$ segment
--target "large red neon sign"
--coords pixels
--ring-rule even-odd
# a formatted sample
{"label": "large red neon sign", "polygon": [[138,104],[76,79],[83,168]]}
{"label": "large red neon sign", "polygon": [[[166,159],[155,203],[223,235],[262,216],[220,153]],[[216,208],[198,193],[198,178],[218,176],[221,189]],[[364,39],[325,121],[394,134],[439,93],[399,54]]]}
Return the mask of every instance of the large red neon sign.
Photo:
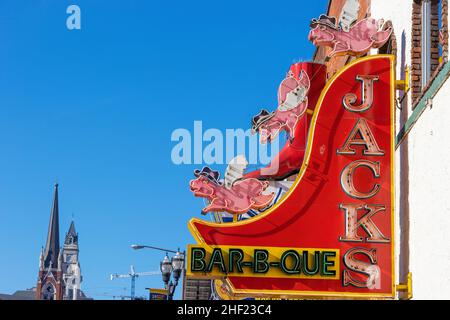
{"label": "large red neon sign", "polygon": [[[239,296],[334,296],[395,298],[394,261],[394,91],[395,78],[394,57],[389,55],[378,55],[359,59],[346,66],[328,82],[319,100],[312,119],[305,159],[295,184],[285,197],[267,212],[247,221],[225,224],[214,224],[193,218],[189,223],[190,230],[199,244],[215,251],[198,251],[197,262],[190,253],[188,273],[192,275],[221,276],[230,287],[233,294]],[[307,273],[294,275],[295,268],[300,267],[301,254],[314,256],[314,252],[323,257],[322,266],[331,275],[321,274],[309,277]],[[244,262],[251,254],[250,248],[268,248],[264,250],[255,250],[256,260]],[[290,267],[271,272],[270,267],[279,268],[280,264]],[[205,260],[211,252],[212,264]],[[223,258],[226,253],[232,258]],[[233,271],[225,270],[228,265]],[[221,247],[225,253],[218,252]]]}

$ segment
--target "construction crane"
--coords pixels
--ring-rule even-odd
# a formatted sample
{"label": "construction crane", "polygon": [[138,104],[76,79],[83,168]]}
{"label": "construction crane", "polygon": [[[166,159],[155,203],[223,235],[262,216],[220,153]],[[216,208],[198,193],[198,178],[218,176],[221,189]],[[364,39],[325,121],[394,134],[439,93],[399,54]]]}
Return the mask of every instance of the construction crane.
{"label": "construction crane", "polygon": [[117,298],[121,300],[131,299],[134,300],[146,300],[145,297],[137,296],[136,296],[133,298],[130,297],[132,296],[122,295],[106,294],[102,294],[97,296],[110,297],[112,297],[114,301]]}
{"label": "construction crane", "polygon": [[130,273],[126,274],[111,274],[111,280],[121,278],[131,278],[131,291],[130,298],[131,300],[135,300],[135,284],[136,278],[137,278],[141,276],[147,276],[160,275],[161,273],[160,271],[156,271],[142,272],[136,273],[133,265],[131,265],[130,268]]}

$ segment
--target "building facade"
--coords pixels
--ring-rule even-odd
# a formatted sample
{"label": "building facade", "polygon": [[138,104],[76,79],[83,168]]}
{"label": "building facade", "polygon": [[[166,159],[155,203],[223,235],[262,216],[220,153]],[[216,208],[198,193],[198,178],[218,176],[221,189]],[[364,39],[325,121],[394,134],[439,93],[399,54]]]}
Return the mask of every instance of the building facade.
{"label": "building facade", "polygon": [[58,184],[55,184],[53,203],[50,218],[48,233],[45,248],[42,249],[39,261],[39,265],[38,280],[36,288],[36,299],[41,300],[71,300],[86,299],[85,295],[81,290],[81,283],[82,279],[80,265],[78,259],[79,250],[78,245],[78,237],[73,220],[66,235],[63,248],[60,248],[59,235],[59,216],[58,193]]}
{"label": "building facade", "polygon": [[62,263],[63,277],[63,281],[65,285],[64,298],[68,300],[76,300],[80,297],[81,291],[81,284],[82,280],[80,264],[78,258],[79,251],[78,244],[78,235],[75,229],[74,221],[72,221],[69,229],[66,235],[64,244],[63,249],[63,259]]}
{"label": "building facade", "polygon": [[[450,259],[449,245],[450,241],[450,206],[449,193],[450,167],[446,161],[450,149],[446,138],[450,128],[447,123],[450,113],[447,105],[450,98],[450,66],[448,62],[448,0],[330,0],[326,14],[338,18],[347,14],[357,20],[368,18],[384,19],[384,28],[391,27],[393,32],[389,42],[381,48],[372,50],[370,54],[384,53],[396,55],[397,80],[404,81],[397,91],[396,132],[396,250],[395,259],[397,283],[401,286],[410,284],[409,289],[399,290],[398,297],[402,299],[450,299],[449,285]],[[315,61],[327,64],[329,77],[353,59],[349,57],[336,57],[326,61],[327,48],[319,47],[314,56]]]}
{"label": "building facade", "polygon": [[448,79],[450,72],[448,60],[448,0],[371,0],[371,14],[392,21],[397,42],[396,56],[398,79],[408,77],[410,81],[409,91],[405,93],[399,92],[399,104],[397,114],[397,223],[398,227],[397,266],[399,281],[405,283],[409,273],[412,279],[412,299],[450,299],[449,285],[450,259],[449,245],[450,241],[450,205],[449,194],[450,166],[446,161],[450,151],[447,135],[450,131],[447,121],[450,117],[448,102],[450,98],[450,83]]}
{"label": "building facade", "polygon": [[[314,62],[325,66],[328,80],[356,59],[371,55],[388,54],[395,57],[395,127],[395,230],[393,237],[395,248],[392,258],[395,274],[392,287],[394,294],[391,298],[406,299],[450,299],[449,285],[450,259],[449,245],[450,241],[450,184],[450,165],[445,161],[450,152],[447,136],[450,131],[448,124],[450,113],[447,103],[450,99],[450,64],[448,60],[448,0],[330,0],[323,16],[312,21],[316,25],[322,23],[325,36],[329,36],[326,30],[330,28],[350,39],[346,48],[333,47],[328,45],[318,46],[312,58]],[[357,42],[364,37],[360,34],[344,34],[365,18],[367,22],[376,21],[378,34],[389,34],[389,39],[380,46],[372,46],[369,51],[351,52],[350,40]],[[221,280],[213,280],[212,293],[220,299],[234,298]],[[198,290],[193,286],[193,297],[200,299],[197,294]],[[329,43],[339,44],[335,37],[330,38]],[[341,49],[344,54],[335,54],[337,49]],[[215,220],[219,223],[228,223],[223,219]],[[202,227],[199,221],[192,222]],[[375,42],[377,38],[369,38]],[[245,218],[252,219],[253,215]]]}

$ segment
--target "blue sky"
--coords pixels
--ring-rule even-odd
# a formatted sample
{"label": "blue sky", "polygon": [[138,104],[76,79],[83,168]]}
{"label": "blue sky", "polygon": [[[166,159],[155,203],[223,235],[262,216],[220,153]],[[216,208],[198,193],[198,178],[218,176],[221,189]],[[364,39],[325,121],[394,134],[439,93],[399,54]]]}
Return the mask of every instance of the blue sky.
{"label": "blue sky", "polygon": [[[187,220],[199,216],[203,201],[193,197],[188,187],[195,165],[175,166],[171,160],[171,133],[178,128],[192,129],[195,120],[202,120],[204,129],[249,128],[251,119],[263,106],[273,110],[279,83],[292,62],[311,59],[314,48],[307,40],[310,20],[326,10],[327,1],[234,1],[125,1],[1,0],[0,8],[0,293],[9,293],[36,285],[40,248],[45,244],[54,182],[60,183],[60,222],[62,239],[73,216],[80,239],[80,258],[84,281],[82,285],[87,294],[97,298],[108,299],[110,295],[129,294],[129,280],[109,280],[110,273],[126,273],[132,263],[138,271],[158,270],[164,252],[132,251],[129,244],[140,243],[171,248],[184,247],[194,241],[187,228]],[[81,7],[81,30],[69,31],[66,27],[66,9],[72,3]],[[145,295],[145,287],[162,287],[161,277],[157,276],[137,279],[137,295]]]}

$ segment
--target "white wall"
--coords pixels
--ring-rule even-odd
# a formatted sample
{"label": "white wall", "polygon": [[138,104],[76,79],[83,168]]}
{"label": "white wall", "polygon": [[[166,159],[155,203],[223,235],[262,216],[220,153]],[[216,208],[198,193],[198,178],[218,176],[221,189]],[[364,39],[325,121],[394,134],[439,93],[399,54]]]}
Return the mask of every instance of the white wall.
{"label": "white wall", "polygon": [[[400,62],[402,50],[405,54],[405,60],[407,65],[410,65],[411,57],[411,32],[412,0],[371,0],[371,17],[377,19],[383,19],[386,21],[391,20],[394,27],[394,33],[397,40],[398,52],[397,73],[400,74],[401,66]],[[404,32],[406,39],[404,49],[402,46],[402,35]]]}
{"label": "white wall", "polygon": [[[376,19],[383,19],[386,21],[390,20],[392,21],[397,42],[397,79],[400,79],[400,73],[402,69],[401,63],[402,53],[404,56],[405,64],[410,66],[411,56],[411,30],[412,0],[371,0],[371,16]],[[395,239],[396,261],[396,283],[399,284],[399,263],[400,241],[400,220],[398,215],[400,206],[399,198],[400,170],[400,163],[399,150],[397,150],[396,157],[396,201],[395,205],[396,211],[396,215],[395,219],[396,227],[395,231],[396,235]],[[397,122],[397,132],[400,128],[400,112],[397,108],[396,116]],[[376,54],[377,50],[373,50],[372,54]],[[410,93],[407,99],[410,99]],[[401,40],[403,36],[405,40]]]}
{"label": "white wall", "polygon": [[433,100],[433,107],[424,111],[409,135],[410,147],[410,214],[411,218],[410,233],[410,267],[413,277],[413,293],[415,299],[450,299],[450,146],[450,82],[447,81]]}
{"label": "white wall", "polygon": [[[450,129],[450,82],[448,81],[433,100],[433,108],[425,111],[413,128],[409,135],[409,166],[410,192],[409,196],[410,214],[410,268],[413,278],[413,299],[450,299]],[[393,21],[398,47],[398,68],[400,68],[400,56],[403,49],[406,55],[406,63],[410,66],[412,0],[372,0],[371,15],[377,19],[381,18]],[[397,259],[396,263],[398,284],[398,266],[399,238],[398,212],[399,204],[399,156],[398,151],[396,157],[397,171],[397,232],[396,241]],[[406,36],[406,47],[402,49],[402,31]],[[400,118],[398,110],[396,119]],[[407,107],[411,112],[411,104]]]}

